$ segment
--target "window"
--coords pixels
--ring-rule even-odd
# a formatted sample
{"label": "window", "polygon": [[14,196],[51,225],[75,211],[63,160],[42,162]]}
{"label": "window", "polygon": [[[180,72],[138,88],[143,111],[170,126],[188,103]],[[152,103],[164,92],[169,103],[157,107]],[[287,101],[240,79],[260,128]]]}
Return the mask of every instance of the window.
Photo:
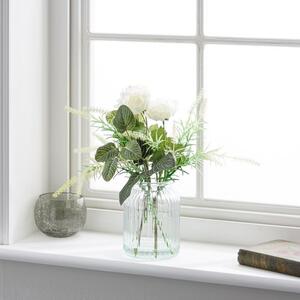
{"label": "window", "polygon": [[[157,96],[179,100],[179,109],[183,114],[188,104],[192,103],[200,90],[204,89],[207,97],[206,130],[199,138],[199,145],[222,146],[228,155],[252,159],[261,164],[257,166],[235,160],[227,159],[222,167],[206,163],[200,173],[193,171],[180,182],[183,192],[184,215],[191,215],[201,215],[201,209],[205,209],[205,216],[212,218],[216,217],[242,220],[244,214],[247,221],[256,221],[256,213],[270,213],[270,224],[273,220],[271,214],[284,215],[284,221],[275,221],[288,224],[286,216],[300,214],[300,193],[297,174],[300,167],[300,142],[298,138],[300,103],[299,79],[300,75],[300,20],[297,15],[300,5],[298,0],[251,0],[188,0],[155,0],[151,1],[137,0],[81,1],[81,8],[73,9],[73,37],[78,42],[72,45],[72,51],[80,51],[80,64],[72,64],[72,74],[81,85],[72,88],[80,106],[99,106],[110,109],[123,88],[132,84],[146,85]],[[97,199],[113,199],[109,202],[112,207],[123,178],[108,184],[92,180],[86,190],[94,206],[101,207]],[[96,143],[88,125],[81,122],[81,139],[73,138],[73,146],[90,146]],[[73,158],[73,171],[86,162],[86,154],[80,162]]]}

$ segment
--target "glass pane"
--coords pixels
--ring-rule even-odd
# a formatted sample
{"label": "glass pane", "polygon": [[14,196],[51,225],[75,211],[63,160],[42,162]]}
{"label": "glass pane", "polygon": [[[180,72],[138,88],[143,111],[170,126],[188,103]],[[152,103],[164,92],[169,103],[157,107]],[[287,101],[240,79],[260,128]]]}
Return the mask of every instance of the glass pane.
{"label": "glass pane", "polygon": [[300,119],[300,91],[299,87],[300,69],[300,48],[273,47],[233,46],[224,46],[210,45],[205,48],[205,86],[208,98],[206,119],[207,123],[206,143],[216,146],[223,146],[224,151],[229,155],[253,159],[260,163],[260,167],[242,162],[225,160],[225,166],[205,165],[205,198],[300,206],[299,176],[300,162],[300,141],[299,137]]}
{"label": "glass pane", "polygon": [[205,0],[204,6],[205,8],[205,24],[204,26],[206,35],[244,37],[286,38],[300,38],[300,20],[299,16],[300,8],[300,0],[235,0]]}
{"label": "glass pane", "polygon": [[[117,103],[121,91],[129,85],[139,85],[146,86],[149,90],[153,99],[160,98],[173,100],[177,102],[177,117],[184,115],[192,104],[195,99],[196,93],[196,46],[188,44],[158,43],[128,42],[119,42],[93,41],[91,44],[90,77],[90,105],[107,109],[113,109]],[[90,183],[92,188],[118,191],[122,186],[124,179],[117,179],[108,184],[100,181]],[[180,183],[184,185],[184,196],[195,196],[195,177],[184,176]],[[195,176],[193,171],[190,176]]]}
{"label": "glass pane", "polygon": [[112,33],[145,34],[180,35],[194,35],[196,31],[196,0],[150,0],[90,0],[90,32]]}

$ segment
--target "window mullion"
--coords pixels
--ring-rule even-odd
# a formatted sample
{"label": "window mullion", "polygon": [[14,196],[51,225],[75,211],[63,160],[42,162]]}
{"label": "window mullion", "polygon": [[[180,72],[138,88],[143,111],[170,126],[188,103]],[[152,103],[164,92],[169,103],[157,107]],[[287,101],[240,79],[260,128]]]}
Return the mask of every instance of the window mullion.
{"label": "window mullion", "polygon": [[[203,89],[203,74],[204,58],[203,53],[204,49],[203,36],[204,36],[203,31],[204,22],[203,17],[203,0],[197,0],[197,38],[198,42],[197,49],[197,96],[201,93]],[[197,180],[196,189],[196,193],[197,202],[203,201],[204,197],[203,188],[203,164],[196,174],[196,182]],[[199,149],[203,147],[203,132],[198,133],[197,148]]]}
{"label": "window mullion", "polygon": [[203,36],[203,40],[205,44],[211,44],[232,45],[243,45],[264,46],[272,46],[293,47],[300,47],[300,40],[298,39],[275,39],[259,38],[255,38],[233,37],[229,37],[207,36]]}
{"label": "window mullion", "polygon": [[106,33],[93,33],[89,32],[88,37],[92,40],[97,40],[120,41],[126,41],[149,42],[159,42],[182,43],[198,43],[198,37],[196,36],[192,36],[170,35],[164,35],[142,34],[128,34]]}

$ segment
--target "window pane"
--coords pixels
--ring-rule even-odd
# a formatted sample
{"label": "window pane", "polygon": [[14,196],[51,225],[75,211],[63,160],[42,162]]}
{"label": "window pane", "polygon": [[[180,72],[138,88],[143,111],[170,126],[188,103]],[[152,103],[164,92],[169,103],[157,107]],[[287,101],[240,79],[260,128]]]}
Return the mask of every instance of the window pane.
{"label": "window pane", "polygon": [[[129,85],[139,85],[146,86],[149,90],[153,98],[171,99],[178,102],[177,107],[178,117],[185,114],[195,99],[196,93],[196,46],[187,44],[159,43],[127,42],[92,41],[91,46],[90,75],[90,101],[89,105],[109,109],[113,109],[116,104],[121,91]],[[123,186],[122,178],[120,182],[115,180],[108,184],[100,181],[91,183],[92,187],[97,189],[118,191]],[[184,190],[184,196],[195,196],[195,181],[194,173],[191,173],[192,179],[188,176],[184,177],[180,184],[185,185]]]}
{"label": "window pane", "polygon": [[204,26],[206,35],[245,37],[285,38],[300,38],[300,20],[299,16],[300,8],[300,0],[242,0],[205,0],[204,6],[205,8],[205,24]]}
{"label": "window pane", "polygon": [[227,154],[253,159],[260,163],[260,166],[253,166],[249,164],[240,162],[225,161],[225,166],[205,165],[205,198],[228,200],[278,204],[300,206],[299,176],[300,164],[300,140],[299,136],[300,120],[300,91],[299,87],[300,69],[300,48],[273,47],[233,46],[224,46],[210,45],[205,48],[205,85],[208,101],[206,118],[207,124],[206,143],[212,143],[216,146],[223,146]]}
{"label": "window pane", "polygon": [[90,0],[90,32],[113,33],[141,34],[184,35],[194,35],[196,28],[196,0],[150,0]]}

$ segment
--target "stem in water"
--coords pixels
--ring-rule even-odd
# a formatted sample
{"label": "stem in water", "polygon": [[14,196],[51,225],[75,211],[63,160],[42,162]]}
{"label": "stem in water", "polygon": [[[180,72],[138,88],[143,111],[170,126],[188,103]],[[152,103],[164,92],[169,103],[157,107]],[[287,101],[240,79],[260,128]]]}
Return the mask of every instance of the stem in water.
{"label": "stem in water", "polygon": [[154,216],[153,214],[154,222],[154,254],[155,258],[157,258],[158,252],[158,221],[157,212],[158,208],[157,201],[157,197],[156,194],[153,198],[153,208]]}
{"label": "stem in water", "polygon": [[[164,230],[162,222],[159,218],[158,211],[158,201],[160,193],[162,189],[161,187],[155,188],[152,190],[151,182],[149,180],[147,183],[147,189],[145,190],[145,194],[143,206],[140,209],[140,216],[139,223],[136,234],[136,248],[134,248],[134,253],[137,257],[142,241],[142,234],[144,226],[149,224],[146,224],[152,220],[153,246],[153,257],[158,258],[159,251],[158,246],[159,248],[159,234],[160,234],[165,244],[169,250],[172,255],[174,253],[171,245],[167,235]],[[153,218],[148,219],[150,213]]]}

